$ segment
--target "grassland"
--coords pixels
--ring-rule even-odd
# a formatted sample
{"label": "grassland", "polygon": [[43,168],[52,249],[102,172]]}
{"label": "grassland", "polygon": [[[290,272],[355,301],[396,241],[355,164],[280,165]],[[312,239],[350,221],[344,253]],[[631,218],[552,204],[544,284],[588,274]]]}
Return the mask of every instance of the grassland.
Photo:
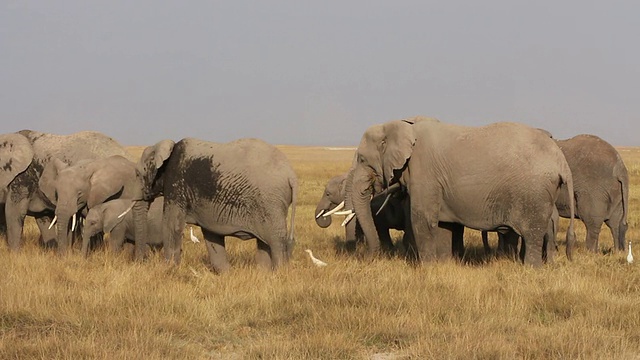
{"label": "grassland", "polygon": [[[484,255],[478,232],[466,231],[467,261],[461,263],[450,261],[415,267],[397,258],[364,261],[361,247],[355,255],[342,252],[342,230],[336,222],[327,229],[319,229],[313,220],[314,209],[327,179],[348,169],[353,151],[282,146],[297,172],[301,183],[295,229],[297,243],[291,263],[274,273],[257,269],[252,262],[256,241],[227,240],[233,269],[221,277],[208,271],[204,245],[185,241],[182,266],[169,268],[157,254],[143,263],[130,262],[124,255],[99,250],[85,260],[77,252],[63,259],[36,246],[37,229],[30,220],[25,229],[25,248],[18,254],[9,253],[4,240],[0,245],[0,359],[58,358],[159,359],[446,359],[640,359],[640,240],[636,256],[638,263],[627,266],[624,254],[607,252],[613,243],[608,230],[601,233],[602,254],[591,254],[584,250],[584,226],[578,225],[579,248],[573,263],[560,254],[555,263],[536,270],[511,261]],[[640,148],[619,148],[631,175],[631,194],[628,239],[640,239]],[[330,265],[316,269],[303,250],[309,248]]]}

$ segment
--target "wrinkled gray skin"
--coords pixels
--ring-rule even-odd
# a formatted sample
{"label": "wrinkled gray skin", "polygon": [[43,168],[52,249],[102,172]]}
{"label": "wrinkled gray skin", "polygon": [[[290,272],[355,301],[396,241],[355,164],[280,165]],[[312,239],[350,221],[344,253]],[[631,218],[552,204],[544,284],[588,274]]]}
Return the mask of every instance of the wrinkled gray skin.
{"label": "wrinkled gray skin", "polygon": [[[86,217],[83,234],[83,244],[82,251],[85,256],[88,254],[89,246],[89,239],[101,233],[110,233],[110,246],[113,252],[121,252],[124,242],[135,244],[135,229],[132,212],[128,212],[123,216],[119,218],[118,216],[125,212],[131,204],[131,199],[116,199],[105,202],[94,207],[89,210]],[[162,244],[162,225],[163,197],[159,197],[154,199],[150,206],[147,218],[147,245],[154,247],[160,247]]]}
{"label": "wrinkled gray skin", "polygon": [[[70,166],[58,159],[53,159],[45,168],[40,178],[39,185],[41,191],[55,206],[58,249],[64,253],[69,245],[70,231],[70,222],[73,215],[79,212],[88,210],[106,201],[118,198],[131,199],[141,197],[140,187],[136,175],[136,164],[121,155],[115,155],[104,158],[92,160],[84,160]],[[83,242],[88,243],[88,238]]]}
{"label": "wrinkled gray skin", "polygon": [[[398,192],[393,194],[383,210],[376,216],[374,216],[374,221],[378,235],[380,239],[382,250],[387,251],[391,251],[395,248],[389,232],[390,229],[405,230],[406,226],[405,210],[406,194]],[[331,225],[332,221],[332,215],[327,216],[317,215],[321,213],[325,213],[333,209],[342,202],[347,200],[346,187],[346,183],[349,173],[335,176],[329,180],[325,188],[322,196],[315,210],[315,219],[318,226],[325,228]],[[357,219],[354,219],[345,225],[345,238],[349,246],[354,246],[356,241],[361,240],[357,235]],[[372,212],[374,215],[382,205],[386,197],[382,196],[371,200]],[[403,243],[407,244],[407,240],[403,238]],[[351,208],[347,205],[345,209]]]}
{"label": "wrinkled gray skin", "polygon": [[[576,217],[583,221],[587,229],[586,242],[587,248],[592,251],[599,251],[598,238],[603,222],[608,226],[611,232],[616,250],[626,250],[625,236],[628,225],[627,221],[629,198],[629,180],[627,170],[618,152],[608,143],[595,135],[578,135],[570,139],[557,141],[558,145],[564,154],[573,174],[574,184],[573,189],[576,207]],[[561,217],[566,217],[570,216],[568,191],[564,190],[556,203]]]}
{"label": "wrinkled gray skin", "polygon": [[[380,245],[371,212],[370,197],[398,181],[406,187],[410,197],[410,217],[416,247],[421,261],[450,257],[457,249],[465,227],[490,231],[511,229],[523,237],[526,248],[524,263],[541,266],[544,237],[551,219],[556,200],[561,190],[560,185],[564,183],[573,191],[572,175],[564,156],[554,141],[538,130],[516,123],[497,123],[481,127],[468,127],[442,123],[435,119],[415,118],[390,122],[370,127],[363,136],[357,151],[357,164],[354,170],[353,189],[346,189],[353,194],[353,205],[371,251],[377,251]],[[573,220],[571,218],[567,241],[567,256],[571,258],[573,243]]]}
{"label": "wrinkled gray skin", "polygon": [[[121,145],[111,138],[101,133],[88,131],[67,135],[56,135],[27,130],[23,130],[18,133],[0,135],[0,201],[4,208],[7,231],[7,239],[10,250],[15,251],[20,249],[22,241],[22,232],[25,215],[34,216],[41,232],[41,238],[45,244],[52,242],[56,235],[55,229],[48,229],[54,210],[54,204],[49,201],[39,189],[39,179],[44,169],[51,160],[57,158],[68,164],[72,164],[85,159],[97,159],[112,155],[131,156]],[[64,252],[67,248],[61,248],[59,252]]]}
{"label": "wrinkled gray skin", "polygon": [[[187,138],[175,143],[170,140],[164,140],[145,149],[138,165],[138,173],[142,183],[144,200],[149,201],[158,196],[164,195],[163,228],[163,244],[166,260],[180,263],[182,236],[185,222],[201,226],[212,267],[218,273],[225,271],[230,267],[225,246],[225,236],[234,236],[244,240],[257,237],[256,261],[259,265],[269,268],[276,268],[288,261],[294,246],[293,229],[297,191],[297,178],[285,155],[273,146],[257,139],[242,139],[227,143],[214,143],[191,138]],[[145,231],[147,202],[139,200],[133,208],[135,226]],[[290,205],[292,209],[290,230],[287,234],[287,214]],[[142,252],[141,244],[136,233],[136,253]]]}
{"label": "wrinkled gray skin", "polygon": [[[520,240],[520,236],[512,230],[509,230],[503,233],[498,231],[498,246],[497,250],[499,254],[504,254],[515,259],[517,255],[520,260],[524,261],[524,256],[526,252],[526,246],[523,242],[518,253],[518,241]],[[547,263],[552,263],[556,254],[558,249],[557,244],[557,233],[559,221],[559,215],[557,209],[554,208],[551,219],[544,237],[543,248],[543,260]],[[485,253],[489,253],[491,250],[488,239],[488,231],[482,231],[481,236]]]}

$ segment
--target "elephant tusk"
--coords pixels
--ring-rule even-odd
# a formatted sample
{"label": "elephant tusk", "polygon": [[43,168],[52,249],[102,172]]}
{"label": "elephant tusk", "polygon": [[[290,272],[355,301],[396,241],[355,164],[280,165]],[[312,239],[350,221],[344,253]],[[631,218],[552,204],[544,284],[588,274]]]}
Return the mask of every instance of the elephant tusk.
{"label": "elephant tusk", "polygon": [[353,213],[353,210],[345,210],[343,211],[335,212],[334,215],[349,215]]}
{"label": "elephant tusk", "polygon": [[130,211],[131,211],[134,205],[135,205],[135,201],[133,201],[131,205],[123,212],[119,215],[118,214],[118,219],[122,218],[124,216]]}
{"label": "elephant tusk", "polygon": [[57,215],[55,215],[50,224],[48,228],[50,230],[55,224],[57,220]]}
{"label": "elephant tusk", "polygon": [[379,214],[387,204],[392,194],[393,193],[389,193],[385,199],[383,203],[380,207],[375,214],[375,216],[379,215]]}
{"label": "elephant tusk", "polygon": [[323,209],[314,217],[317,219],[321,216],[322,216],[322,214],[326,211]]}
{"label": "elephant tusk", "polygon": [[348,224],[356,215],[355,213],[350,213],[352,214],[348,215],[342,223],[341,226],[344,226]]}
{"label": "elephant tusk", "polygon": [[341,203],[336,206],[336,207],[329,211],[323,214],[322,216],[325,217],[329,216],[335,213],[336,212],[341,210],[345,205],[345,201],[342,201]]}
{"label": "elephant tusk", "polygon": [[76,225],[76,214],[74,213],[72,217],[71,231],[72,233],[75,229]]}

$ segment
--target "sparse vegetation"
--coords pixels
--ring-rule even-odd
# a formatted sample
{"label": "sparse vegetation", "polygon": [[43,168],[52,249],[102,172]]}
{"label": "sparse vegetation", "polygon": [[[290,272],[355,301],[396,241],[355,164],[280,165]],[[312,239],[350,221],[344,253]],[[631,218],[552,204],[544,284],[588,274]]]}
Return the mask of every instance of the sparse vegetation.
{"label": "sparse vegetation", "polygon": [[[453,358],[596,359],[640,359],[640,263],[626,265],[625,254],[607,252],[613,246],[609,231],[603,231],[599,239],[603,254],[591,254],[584,250],[584,225],[577,223],[578,249],[574,262],[568,262],[563,254],[564,242],[555,263],[536,270],[508,260],[484,256],[478,231],[465,232],[467,255],[464,264],[451,261],[415,267],[398,258],[363,261],[361,247],[355,255],[343,252],[343,230],[336,221],[326,230],[316,226],[312,214],[328,178],[348,170],[354,151],[290,146],[280,147],[289,156],[301,182],[295,230],[297,243],[291,263],[275,273],[258,270],[253,263],[255,241],[227,240],[233,269],[221,277],[209,271],[204,244],[183,243],[184,253],[181,267],[168,267],[157,253],[143,263],[130,262],[125,255],[99,250],[83,260],[78,251],[63,259],[37,246],[38,229],[30,219],[25,229],[26,244],[20,254],[9,253],[4,238],[0,243],[0,359],[52,358],[239,359],[368,359],[378,354],[378,358],[395,359]],[[619,148],[631,176],[629,229],[627,239],[640,240],[640,148]],[[314,267],[305,252],[306,247],[330,265],[322,268]]]}

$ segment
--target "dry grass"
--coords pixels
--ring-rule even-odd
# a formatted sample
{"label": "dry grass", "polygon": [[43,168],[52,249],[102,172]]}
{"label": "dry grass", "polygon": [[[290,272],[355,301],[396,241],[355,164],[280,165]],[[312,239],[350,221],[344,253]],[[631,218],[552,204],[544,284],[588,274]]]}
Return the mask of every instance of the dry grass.
{"label": "dry grass", "polygon": [[[361,261],[362,248],[354,255],[342,252],[342,229],[336,223],[327,229],[318,229],[313,220],[313,211],[327,179],[348,169],[353,151],[285,146],[281,148],[289,155],[301,181],[296,227],[297,246],[291,264],[274,273],[259,270],[251,263],[256,241],[228,240],[234,270],[220,277],[207,270],[204,245],[185,242],[183,264],[177,268],[167,267],[157,254],[144,263],[132,263],[123,256],[100,250],[84,261],[77,252],[63,259],[34,245],[38,232],[31,221],[26,230],[27,245],[20,254],[10,254],[2,240],[0,256],[0,358],[82,358],[297,359],[416,359],[421,358],[640,359],[640,265],[626,265],[623,254],[589,254],[581,240],[575,262],[570,263],[560,254],[556,263],[537,270],[504,259],[484,258],[478,232],[467,232],[468,258],[474,260],[462,265],[453,261],[414,267],[397,258]],[[630,170],[632,185],[629,239],[636,240],[640,237],[640,148],[619,149]],[[315,268],[302,250],[311,247],[316,255],[330,264],[324,268]],[[601,246],[612,247],[610,233],[602,231]],[[578,226],[578,237],[584,239],[584,226]]]}

